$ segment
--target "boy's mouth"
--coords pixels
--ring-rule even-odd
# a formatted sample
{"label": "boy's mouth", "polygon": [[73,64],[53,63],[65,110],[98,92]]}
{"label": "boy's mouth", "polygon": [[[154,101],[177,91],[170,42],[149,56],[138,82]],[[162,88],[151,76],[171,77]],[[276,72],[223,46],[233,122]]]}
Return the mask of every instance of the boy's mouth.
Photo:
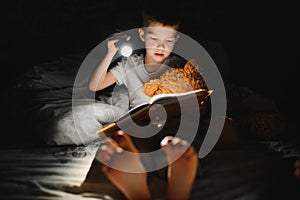
{"label": "boy's mouth", "polygon": [[163,57],[165,55],[162,53],[155,53],[155,56]]}

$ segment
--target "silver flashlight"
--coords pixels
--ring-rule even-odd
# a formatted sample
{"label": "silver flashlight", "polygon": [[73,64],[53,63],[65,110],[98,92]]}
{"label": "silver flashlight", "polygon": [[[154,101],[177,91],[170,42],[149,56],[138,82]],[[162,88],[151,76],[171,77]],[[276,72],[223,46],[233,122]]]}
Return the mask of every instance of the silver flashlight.
{"label": "silver flashlight", "polygon": [[132,46],[130,42],[124,38],[120,39],[116,45],[119,49],[120,54],[125,57],[128,57],[132,54],[133,50]]}

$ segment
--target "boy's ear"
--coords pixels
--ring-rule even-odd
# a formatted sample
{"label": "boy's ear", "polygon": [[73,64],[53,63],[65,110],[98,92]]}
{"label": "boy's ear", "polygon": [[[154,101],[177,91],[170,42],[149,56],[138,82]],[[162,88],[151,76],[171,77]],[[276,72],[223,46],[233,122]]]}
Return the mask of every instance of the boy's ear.
{"label": "boy's ear", "polygon": [[180,36],[178,33],[176,36],[175,42],[177,42],[179,40]]}
{"label": "boy's ear", "polygon": [[145,34],[144,30],[141,28],[139,28],[138,31],[140,39],[144,42],[145,42],[145,37],[144,39]]}

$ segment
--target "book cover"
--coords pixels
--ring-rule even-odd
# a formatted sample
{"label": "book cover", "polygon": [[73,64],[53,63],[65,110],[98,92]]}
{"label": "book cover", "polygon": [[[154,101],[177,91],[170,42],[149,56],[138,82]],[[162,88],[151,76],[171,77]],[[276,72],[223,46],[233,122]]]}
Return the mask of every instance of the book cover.
{"label": "book cover", "polygon": [[[147,104],[147,102],[139,105],[131,109],[119,118],[116,120],[104,126],[96,132],[100,135],[104,133],[109,138],[114,132],[119,130],[123,130],[127,132],[134,129],[139,126],[143,127],[148,125],[150,123],[155,124],[162,127],[165,122],[181,114],[180,104],[184,103],[189,104],[192,98],[196,97],[199,104],[203,101],[210,96],[213,90],[198,89],[196,90],[180,93],[165,94],[161,94],[153,96]],[[193,113],[193,108],[191,108],[189,112]]]}

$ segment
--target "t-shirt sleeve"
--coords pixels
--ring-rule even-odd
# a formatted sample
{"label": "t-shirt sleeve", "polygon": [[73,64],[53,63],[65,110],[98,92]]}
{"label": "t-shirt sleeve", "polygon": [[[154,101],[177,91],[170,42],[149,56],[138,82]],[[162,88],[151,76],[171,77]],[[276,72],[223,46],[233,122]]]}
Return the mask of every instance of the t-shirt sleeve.
{"label": "t-shirt sleeve", "polygon": [[117,84],[121,85],[122,84],[124,83],[124,77],[125,73],[124,66],[122,62],[118,62],[117,65],[110,69],[110,71],[116,79],[117,80]]}

